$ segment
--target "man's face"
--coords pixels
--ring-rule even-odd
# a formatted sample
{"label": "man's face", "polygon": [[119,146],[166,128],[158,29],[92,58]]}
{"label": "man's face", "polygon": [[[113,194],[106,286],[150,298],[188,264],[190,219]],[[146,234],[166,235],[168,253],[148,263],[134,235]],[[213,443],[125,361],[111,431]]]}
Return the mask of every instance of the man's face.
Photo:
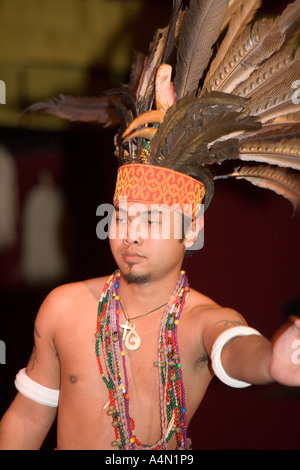
{"label": "man's face", "polygon": [[185,251],[185,246],[183,242],[183,231],[182,214],[164,206],[147,203],[139,203],[124,201],[120,201],[115,211],[110,228],[110,242],[112,253],[120,270],[128,282],[143,283],[160,278],[168,273],[178,271],[181,266]]}

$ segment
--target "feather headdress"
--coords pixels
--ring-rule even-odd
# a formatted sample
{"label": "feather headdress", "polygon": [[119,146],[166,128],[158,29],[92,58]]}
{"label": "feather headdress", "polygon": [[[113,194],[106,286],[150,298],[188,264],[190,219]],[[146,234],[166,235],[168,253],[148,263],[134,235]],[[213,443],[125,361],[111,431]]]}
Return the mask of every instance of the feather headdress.
{"label": "feather headdress", "polygon": [[[168,168],[191,176],[203,182],[206,188],[205,205],[208,206],[214,191],[214,181],[219,178],[242,178],[258,186],[270,189],[290,200],[295,207],[300,206],[300,95],[300,56],[295,40],[300,30],[300,0],[296,0],[288,5],[281,15],[274,19],[253,19],[263,0],[191,0],[186,8],[180,0],[174,0],[169,26],[157,31],[151,44],[148,58],[137,54],[132,70],[130,82],[95,99],[60,96],[56,99],[33,105],[30,110],[41,111],[72,120],[100,122],[107,126],[120,126],[115,138],[116,154],[121,165],[131,163],[140,163]],[[235,168],[228,171],[228,162],[233,160]]]}

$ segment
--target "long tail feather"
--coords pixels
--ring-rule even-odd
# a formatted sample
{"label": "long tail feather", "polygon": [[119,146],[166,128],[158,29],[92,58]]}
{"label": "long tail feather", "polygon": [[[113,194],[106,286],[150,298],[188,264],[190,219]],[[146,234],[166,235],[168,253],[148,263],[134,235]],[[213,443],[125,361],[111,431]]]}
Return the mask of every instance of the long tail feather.
{"label": "long tail feather", "polygon": [[[247,79],[261,61],[268,57],[279,49],[284,41],[283,37],[279,35],[272,41],[266,41],[273,24],[272,20],[263,19],[258,22],[252,28],[252,25],[247,26],[233,46],[227,53],[215,72],[207,83],[204,89],[208,91],[217,90],[230,93],[243,81]],[[245,67],[245,62],[248,65]]]}
{"label": "long tail feather", "polygon": [[273,122],[275,124],[293,124],[297,123],[300,124],[300,111],[295,111],[295,112],[287,114],[282,114],[274,119]]}
{"label": "long tail feather", "polygon": [[183,11],[182,0],[173,0],[173,5],[170,20],[168,27],[168,30],[165,43],[165,47],[164,52],[162,58],[162,63],[165,63],[168,59],[173,50],[175,44],[175,40],[179,32],[181,24],[183,17]]}
{"label": "long tail feather", "polygon": [[284,81],[275,82],[271,88],[266,91],[256,94],[251,98],[249,99],[248,104],[250,112],[254,115],[259,116],[259,120],[263,123],[275,118],[281,115],[285,115],[289,113],[294,113],[300,111],[300,100],[295,99],[295,92],[294,85],[299,78],[299,73],[292,70],[287,70]]}
{"label": "long tail feather", "polygon": [[27,112],[40,112],[56,116],[70,121],[87,122],[97,122],[105,125],[103,127],[114,127],[120,124],[120,120],[115,111],[119,104],[120,100],[117,96],[105,96],[93,98],[74,97],[70,96],[60,95],[58,97],[42,102],[38,102],[30,106],[20,114],[19,119]]}
{"label": "long tail feather", "polygon": [[282,35],[284,35],[285,41],[284,39],[284,44],[289,44],[295,37],[299,33],[300,25],[300,0],[296,0],[290,3],[285,9],[281,15],[276,18],[274,25],[274,29],[280,31]]}
{"label": "long tail feather", "polygon": [[277,139],[278,140],[286,138],[289,139],[296,138],[300,138],[300,112],[298,121],[293,120],[288,118],[289,115],[286,116],[286,120],[284,121],[273,122],[265,124],[261,129],[254,132],[247,132],[240,136],[241,145],[245,142],[251,144],[251,141],[255,143],[260,140],[267,140],[271,139],[273,140]]}
{"label": "long tail feather", "polygon": [[[238,179],[244,179],[259,187],[271,190],[289,200],[292,204],[295,210],[300,208],[300,175],[285,168],[281,168],[268,165],[262,165],[252,167],[244,166],[227,175],[224,175],[225,179],[227,177]],[[222,178],[221,176],[216,178]]]}
{"label": "long tail feather", "polygon": [[300,70],[300,49],[295,53],[295,48],[291,47],[279,51],[268,59],[258,68],[251,74],[249,78],[241,83],[231,93],[248,98],[265,90],[268,93],[274,82],[280,83],[280,81],[285,80],[286,74],[289,69]]}
{"label": "long tail feather", "polygon": [[229,3],[225,16],[225,18],[222,26],[221,31],[224,31],[228,25],[232,18],[235,14],[239,8],[240,6],[244,1],[245,0],[230,0]]}
{"label": "long tail feather", "polygon": [[155,76],[157,68],[161,63],[165,48],[166,41],[168,30],[167,26],[166,28],[160,29],[156,31],[153,41],[150,46],[150,51],[148,56],[146,57],[143,70],[137,90],[137,99],[139,106],[139,112],[144,112],[150,109],[152,104],[154,93],[154,88]]}
{"label": "long tail feather", "polygon": [[300,170],[300,138],[288,139],[282,139],[273,141],[265,139],[255,142],[243,142],[240,151],[240,159],[244,161],[256,161],[262,163],[267,163],[271,165],[278,165],[278,166]]}
{"label": "long tail feather", "polygon": [[169,24],[167,27],[157,30],[151,43],[149,53],[145,60],[143,69],[137,89],[137,94],[138,108],[139,112],[145,112],[151,109],[154,96],[154,87],[156,71],[159,66],[166,61],[174,48],[175,40],[178,35],[183,15],[182,14],[182,0],[173,0],[173,4],[171,16]]}
{"label": "long tail feather", "polygon": [[214,59],[211,64],[208,72],[205,78],[204,85],[208,82],[224,58],[226,54],[230,49],[246,26],[253,18],[257,10],[260,6],[263,0],[244,0],[237,5],[234,6],[238,8],[237,9],[231,19],[228,30]]}
{"label": "long tail feather", "polygon": [[276,20],[271,20],[263,19],[257,22],[253,25],[248,25],[238,38],[224,57],[220,64],[204,88],[206,90],[219,90],[230,93],[243,81],[249,78],[250,74],[269,57],[270,57],[291,40],[299,30],[300,4],[300,0],[296,0],[295,2],[288,6]]}
{"label": "long tail feather", "polygon": [[143,70],[145,58],[144,54],[143,54],[139,52],[135,52],[135,54],[133,62],[131,68],[130,78],[129,83],[124,85],[125,86],[136,92],[137,89],[140,81]]}
{"label": "long tail feather", "polygon": [[212,51],[212,47],[218,38],[225,16],[226,9],[228,5],[228,0],[191,0],[190,4],[185,13],[180,33],[175,79],[174,84],[177,97],[180,98],[190,91],[192,91],[198,87],[198,83],[211,58]]}

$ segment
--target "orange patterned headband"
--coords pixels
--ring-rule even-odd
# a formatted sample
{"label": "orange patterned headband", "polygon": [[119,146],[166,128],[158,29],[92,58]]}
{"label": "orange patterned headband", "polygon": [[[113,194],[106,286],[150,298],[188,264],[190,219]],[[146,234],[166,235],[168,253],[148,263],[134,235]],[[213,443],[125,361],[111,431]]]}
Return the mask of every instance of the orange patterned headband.
{"label": "orange patterned headband", "polygon": [[166,205],[172,207],[193,218],[194,218],[200,210],[200,205],[205,194],[205,189],[203,184],[197,180],[189,176],[167,168],[143,164],[128,164],[119,167],[114,197],[114,206],[121,198],[125,198],[129,201]]}

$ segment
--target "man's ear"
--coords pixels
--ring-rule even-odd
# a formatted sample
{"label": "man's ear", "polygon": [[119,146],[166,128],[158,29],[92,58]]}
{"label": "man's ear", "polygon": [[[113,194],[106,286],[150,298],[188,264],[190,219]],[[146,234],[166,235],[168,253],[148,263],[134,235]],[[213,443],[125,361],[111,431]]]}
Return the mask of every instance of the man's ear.
{"label": "man's ear", "polygon": [[196,241],[199,233],[203,229],[204,225],[204,215],[202,214],[197,218],[192,220],[188,228],[185,233],[184,242],[184,244],[186,248],[187,249],[191,248]]}

